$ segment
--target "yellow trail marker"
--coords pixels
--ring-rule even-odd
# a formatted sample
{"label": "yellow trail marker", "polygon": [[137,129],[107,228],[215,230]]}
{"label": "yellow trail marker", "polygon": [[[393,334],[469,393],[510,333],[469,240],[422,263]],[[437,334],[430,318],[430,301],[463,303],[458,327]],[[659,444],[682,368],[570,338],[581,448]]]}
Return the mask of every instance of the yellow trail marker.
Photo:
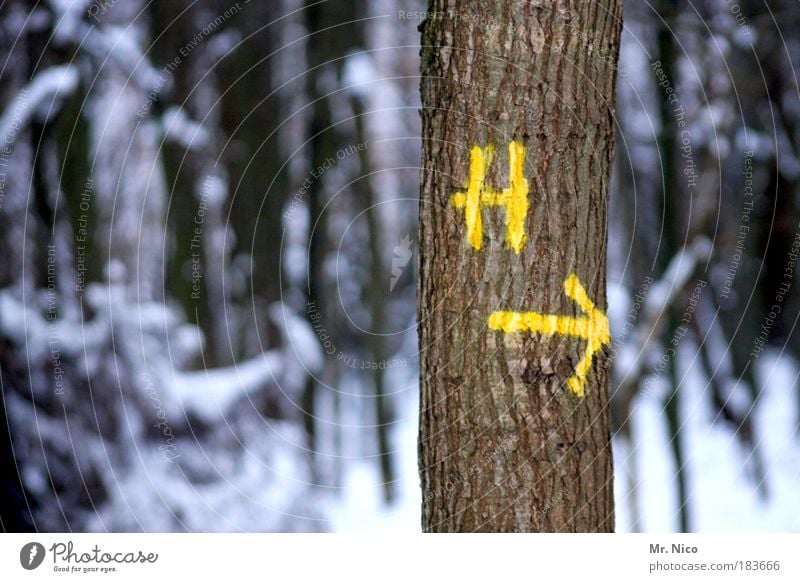
{"label": "yellow trail marker", "polygon": [[477,145],[472,148],[470,156],[470,173],[466,191],[454,193],[451,198],[452,204],[459,209],[464,209],[468,241],[473,248],[480,250],[483,238],[481,208],[489,206],[505,206],[506,239],[510,247],[518,254],[526,243],[525,222],[529,205],[528,199],[529,187],[523,173],[526,149],[519,141],[513,141],[508,145],[509,161],[509,187],[501,190],[493,189],[485,184],[486,173],[494,155],[494,148],[491,144],[483,148]]}
{"label": "yellow trail marker", "polygon": [[564,290],[566,295],[575,302],[586,315],[585,317],[577,317],[550,315],[532,312],[495,311],[488,318],[489,329],[506,333],[526,332],[547,335],[562,335],[580,338],[587,341],[586,351],[571,377],[566,381],[569,387],[578,397],[583,397],[586,380],[594,355],[610,342],[610,331],[608,319],[605,313],[596,307],[575,274],[570,274],[564,282]]}

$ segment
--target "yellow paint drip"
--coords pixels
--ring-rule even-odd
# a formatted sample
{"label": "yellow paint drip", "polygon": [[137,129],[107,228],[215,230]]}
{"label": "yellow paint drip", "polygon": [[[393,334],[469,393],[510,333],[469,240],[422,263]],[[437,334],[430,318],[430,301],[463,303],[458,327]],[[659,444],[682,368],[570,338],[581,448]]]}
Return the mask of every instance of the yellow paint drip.
{"label": "yellow paint drip", "polygon": [[483,235],[481,211],[482,207],[505,206],[506,239],[510,247],[518,254],[526,243],[525,223],[529,205],[528,198],[528,182],[524,177],[524,165],[526,149],[519,141],[513,141],[508,145],[509,159],[509,187],[502,190],[492,189],[485,184],[486,174],[494,156],[494,148],[490,145],[485,147],[475,146],[470,151],[470,172],[466,191],[455,193],[450,199],[456,208],[465,210],[465,219],[468,243],[478,251],[482,246]]}
{"label": "yellow paint drip", "polygon": [[587,341],[586,353],[576,367],[573,375],[567,379],[567,386],[579,397],[585,396],[585,385],[594,355],[610,342],[610,329],[606,314],[595,306],[575,274],[571,274],[564,282],[565,294],[576,303],[587,316],[579,317],[549,315],[533,312],[496,311],[489,316],[488,325],[490,329],[507,333],[536,333],[544,335],[561,335],[579,338]]}

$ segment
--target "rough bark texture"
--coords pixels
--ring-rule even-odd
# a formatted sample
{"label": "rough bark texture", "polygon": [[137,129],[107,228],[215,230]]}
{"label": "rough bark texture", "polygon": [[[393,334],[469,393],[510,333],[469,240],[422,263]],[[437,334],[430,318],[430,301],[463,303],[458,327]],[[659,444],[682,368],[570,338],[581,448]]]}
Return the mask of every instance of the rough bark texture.
{"label": "rough bark texture", "polygon": [[[608,418],[607,347],[595,356],[581,398],[566,385],[588,347],[585,340],[569,336],[491,331],[487,317],[496,310],[529,311],[576,317],[585,315],[564,293],[564,280],[574,272],[597,307],[606,311],[606,217],[608,178],[613,150],[613,101],[621,19],[620,1],[432,0],[422,32],[423,163],[421,201],[419,321],[421,353],[420,465],[423,493],[423,530],[428,531],[609,531],[613,530],[612,464]],[[482,207],[482,245],[478,250],[468,241],[464,209],[453,205],[452,194],[465,191],[470,175],[470,148],[494,145],[495,154],[487,169],[485,185],[497,190],[509,187],[509,143],[516,140],[527,149],[523,171],[530,187],[525,225],[526,243],[517,254],[506,237],[506,209],[501,206]]]}

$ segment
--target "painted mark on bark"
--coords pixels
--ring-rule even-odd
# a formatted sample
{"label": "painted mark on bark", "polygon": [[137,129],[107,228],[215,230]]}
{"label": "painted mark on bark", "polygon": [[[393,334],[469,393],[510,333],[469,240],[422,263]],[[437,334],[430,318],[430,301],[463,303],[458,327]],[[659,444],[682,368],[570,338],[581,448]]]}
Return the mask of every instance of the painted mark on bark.
{"label": "painted mark on bark", "polygon": [[518,255],[526,242],[525,223],[529,205],[528,197],[529,189],[528,182],[523,174],[526,150],[520,141],[513,141],[508,145],[509,165],[509,187],[500,190],[489,187],[485,182],[486,174],[494,155],[494,148],[491,144],[485,147],[473,146],[470,156],[470,173],[465,190],[452,195],[451,202],[457,209],[464,209],[468,243],[477,251],[482,248],[483,236],[481,209],[484,207],[505,206],[506,242]]}
{"label": "painted mark on bark", "polygon": [[594,355],[610,342],[610,332],[608,319],[605,313],[596,307],[575,274],[571,274],[564,282],[564,293],[577,304],[585,316],[577,317],[541,314],[534,312],[495,311],[488,318],[489,329],[506,333],[536,333],[546,335],[562,335],[587,340],[587,346],[583,357],[576,367],[572,376],[567,379],[567,384],[574,394],[582,398],[585,394],[585,385]]}

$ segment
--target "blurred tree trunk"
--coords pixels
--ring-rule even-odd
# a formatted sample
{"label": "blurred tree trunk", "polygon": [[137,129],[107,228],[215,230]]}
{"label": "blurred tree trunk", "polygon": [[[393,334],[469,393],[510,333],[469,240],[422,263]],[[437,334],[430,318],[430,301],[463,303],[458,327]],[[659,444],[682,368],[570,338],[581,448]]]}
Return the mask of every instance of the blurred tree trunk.
{"label": "blurred tree trunk", "polygon": [[[621,2],[563,3],[551,8],[517,0],[457,3],[433,0],[428,10],[440,16],[424,21],[422,32],[423,167],[421,201],[419,322],[421,353],[420,467],[423,492],[423,529],[427,531],[613,531],[612,465],[608,412],[607,344],[606,295],[606,195],[614,142],[613,105],[621,19]],[[490,315],[497,311],[537,312],[586,320],[589,299],[596,306],[588,339],[575,336],[576,326],[558,327],[564,333],[509,332],[511,319],[495,319],[490,330]],[[591,343],[597,348],[583,382],[574,379]],[[498,201],[489,206],[470,207],[468,189],[478,192],[483,205],[496,190]],[[501,202],[527,189],[528,207]],[[514,229],[515,218],[524,220],[522,233]],[[452,195],[462,191],[461,205]]]}
{"label": "blurred tree trunk", "polygon": [[[365,292],[371,313],[371,334],[369,338],[370,353],[375,366],[371,371],[374,388],[375,433],[378,451],[384,502],[388,504],[394,500],[395,492],[395,475],[393,469],[389,430],[394,417],[391,400],[387,395],[386,363],[391,354],[387,339],[388,333],[387,325],[389,304],[385,289],[389,276],[381,258],[381,250],[386,247],[379,214],[380,206],[379,198],[370,180],[376,171],[369,159],[369,153],[365,148],[358,153],[362,178],[353,185],[362,201],[367,223],[371,277],[367,283]],[[368,134],[364,120],[365,114],[364,105],[359,98],[353,97],[352,104],[356,129],[357,143],[366,143]]]}
{"label": "blurred tree trunk", "polygon": [[[662,225],[660,244],[659,265],[662,275],[666,270],[671,260],[679,251],[679,241],[685,242],[687,219],[682,215],[680,207],[693,193],[682,181],[675,154],[679,149],[677,125],[673,111],[674,107],[665,91],[660,91],[659,111],[660,129],[658,140],[658,149],[661,161],[662,181],[664,188],[661,207]],[[669,393],[665,402],[665,414],[670,438],[669,442],[675,465],[679,528],[680,533],[690,531],[688,489],[685,467],[687,462],[683,453],[684,437],[681,431],[682,422],[679,411],[680,396],[679,391],[678,350],[670,357],[666,370]],[[672,0],[665,0],[659,8],[657,40],[658,58],[670,82],[677,85],[674,32],[668,24],[674,21],[677,4]],[[667,324],[664,329],[662,340],[666,347],[678,337],[681,317],[679,306],[670,305],[665,316]]]}
{"label": "blurred tree trunk", "polygon": [[[347,55],[363,46],[363,30],[359,17],[365,10],[362,2],[333,3],[305,0],[306,27],[311,36],[307,44],[306,90],[312,111],[309,130],[310,166],[313,170],[324,166],[329,159],[335,159],[337,151],[341,145],[337,138],[334,116],[336,88],[341,83],[343,66]],[[337,296],[334,286],[330,285],[325,273],[327,256],[336,246],[327,237],[330,208],[326,211],[330,193],[326,190],[327,180],[313,179],[308,189],[309,203],[309,222],[312,234],[309,243],[308,259],[309,263],[307,300],[309,305],[317,305],[322,316],[332,330],[340,329],[341,319],[339,306],[328,298]],[[321,385],[315,378],[309,376],[301,404],[311,451],[317,451],[315,402]],[[336,342],[340,343],[344,333],[336,332]],[[334,394],[334,406],[338,408],[339,394]]]}

